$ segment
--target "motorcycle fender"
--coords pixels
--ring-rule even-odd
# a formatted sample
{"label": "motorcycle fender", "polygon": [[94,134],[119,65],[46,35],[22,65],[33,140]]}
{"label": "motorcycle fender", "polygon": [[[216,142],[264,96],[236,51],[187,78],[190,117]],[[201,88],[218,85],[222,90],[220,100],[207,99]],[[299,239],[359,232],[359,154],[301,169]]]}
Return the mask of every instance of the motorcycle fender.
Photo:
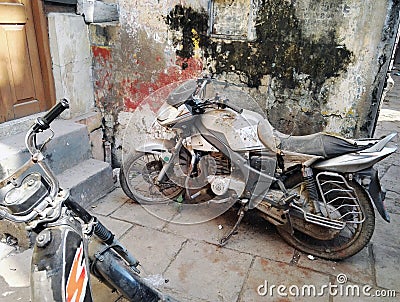
{"label": "motorcycle fender", "polygon": [[390,217],[386,209],[384,202],[386,191],[381,185],[378,175],[378,171],[374,170],[376,169],[371,168],[371,169],[361,171],[357,173],[359,176],[364,177],[368,177],[370,178],[370,182],[367,188],[367,191],[373,202],[377,210],[381,216],[385,221],[390,222]]}
{"label": "motorcycle fender", "polygon": [[46,228],[37,235],[32,257],[31,272],[31,294],[33,302],[44,301],[71,301],[73,296],[77,297],[74,301],[88,302],[92,301],[91,291],[89,281],[89,274],[90,274],[86,249],[81,234],[76,231],[71,225],[64,224]]}
{"label": "motorcycle fender", "polygon": [[160,155],[166,152],[168,152],[168,149],[172,149],[175,145],[174,141],[166,140],[153,140],[145,143],[135,148],[136,151],[140,152],[156,154]]}

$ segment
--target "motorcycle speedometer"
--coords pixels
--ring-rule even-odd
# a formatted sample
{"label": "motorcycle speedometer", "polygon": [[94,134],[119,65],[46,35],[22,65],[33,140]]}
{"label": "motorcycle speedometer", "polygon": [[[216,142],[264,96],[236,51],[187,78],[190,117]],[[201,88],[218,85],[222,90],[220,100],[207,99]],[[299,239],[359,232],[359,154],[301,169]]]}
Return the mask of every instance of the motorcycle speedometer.
{"label": "motorcycle speedometer", "polygon": [[48,192],[46,187],[42,181],[42,176],[38,173],[32,173],[25,177],[22,182],[20,186],[13,188],[7,192],[4,198],[4,205],[14,214],[24,215],[25,214],[46,197]]}

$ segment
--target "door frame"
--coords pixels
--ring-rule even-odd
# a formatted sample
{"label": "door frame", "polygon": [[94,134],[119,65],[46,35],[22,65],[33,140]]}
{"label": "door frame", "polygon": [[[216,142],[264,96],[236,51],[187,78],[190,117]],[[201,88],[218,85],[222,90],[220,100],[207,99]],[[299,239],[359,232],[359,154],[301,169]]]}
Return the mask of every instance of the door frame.
{"label": "door frame", "polygon": [[[43,101],[48,109],[56,103],[56,97],[54,79],[52,69],[52,62],[51,58],[48,31],[47,19],[45,15],[44,9],[43,0],[38,0],[36,1],[30,1],[32,9],[34,27],[36,35],[36,40],[38,48],[39,58],[43,81],[44,91],[45,100],[39,100]],[[26,1],[22,1],[23,3]]]}

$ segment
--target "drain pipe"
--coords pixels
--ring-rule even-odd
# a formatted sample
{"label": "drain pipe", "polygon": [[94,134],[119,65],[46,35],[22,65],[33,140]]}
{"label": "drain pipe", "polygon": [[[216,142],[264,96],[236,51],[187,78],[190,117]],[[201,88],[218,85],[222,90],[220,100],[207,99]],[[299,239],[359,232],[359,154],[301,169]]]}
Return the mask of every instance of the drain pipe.
{"label": "drain pipe", "polygon": [[105,141],[104,144],[105,160],[105,162],[109,163],[111,166],[112,160],[112,155],[111,146],[111,142],[107,141]]}

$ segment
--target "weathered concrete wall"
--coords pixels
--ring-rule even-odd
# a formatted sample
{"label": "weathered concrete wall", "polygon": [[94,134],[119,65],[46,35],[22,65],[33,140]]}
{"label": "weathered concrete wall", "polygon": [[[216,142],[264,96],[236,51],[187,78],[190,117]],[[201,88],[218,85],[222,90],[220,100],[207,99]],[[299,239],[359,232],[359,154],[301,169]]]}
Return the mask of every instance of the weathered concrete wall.
{"label": "weathered concrete wall", "polygon": [[49,13],[48,18],[50,49],[52,60],[53,73],[55,82],[56,94],[56,99],[68,98],[70,102],[70,110],[63,115],[70,114],[65,117],[76,117],[91,112],[94,108],[94,88],[92,84],[92,58],[90,50],[88,28],[84,21],[82,16],[69,13]]}
{"label": "weathered concrete wall", "polygon": [[107,139],[114,143],[114,151],[120,148],[125,113],[140,110],[155,111],[158,104],[142,103],[146,96],[159,88],[176,81],[197,76],[204,72],[210,73],[219,78],[246,84],[250,92],[264,109],[272,124],[285,133],[306,134],[324,130],[340,133],[347,136],[365,136],[372,131],[379,100],[379,94],[383,86],[390,54],[397,28],[399,7],[398,1],[316,0],[240,0],[236,1],[214,0],[158,1],[154,0],[138,1],[119,0],[120,10],[120,25],[90,25],[92,49],[94,59],[95,97],[97,105],[104,114]]}

